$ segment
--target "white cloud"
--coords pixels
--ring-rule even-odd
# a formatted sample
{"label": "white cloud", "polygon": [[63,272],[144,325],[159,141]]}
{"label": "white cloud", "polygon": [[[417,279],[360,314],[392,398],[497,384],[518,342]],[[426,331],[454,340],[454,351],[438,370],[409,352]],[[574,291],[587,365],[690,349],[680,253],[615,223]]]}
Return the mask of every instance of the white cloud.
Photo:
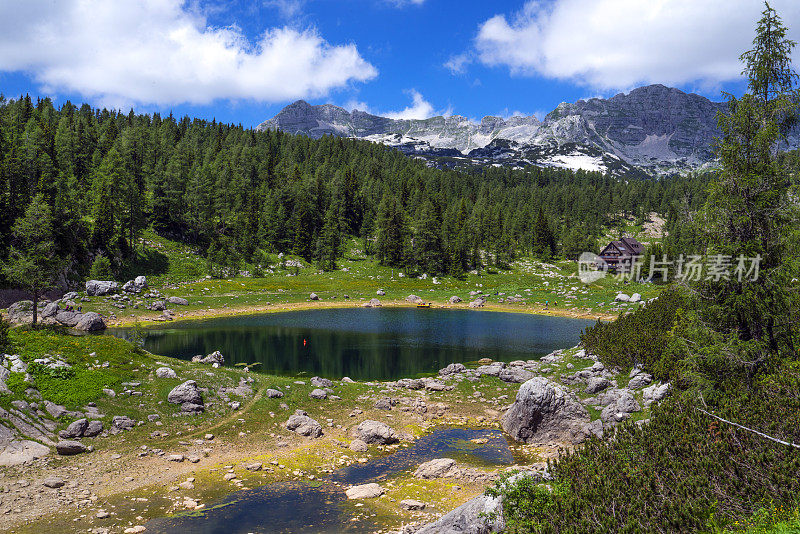
{"label": "white cloud", "polygon": [[351,111],[351,112],[357,110],[369,113],[374,114],[371,107],[365,102],[355,99],[351,99],[345,103],[342,107],[346,110]]}
{"label": "white cloud", "polygon": [[74,92],[99,103],[117,106],[132,104],[206,104],[218,99],[250,99],[261,102],[275,102],[321,96],[356,81],[366,81],[378,75],[376,69],[361,57],[355,45],[330,45],[313,29],[301,31],[287,27],[268,28],[252,43],[235,27],[210,27],[203,16],[187,8],[182,0],[114,0],[61,0],[55,3],[44,0],[30,0],[20,3],[0,2],[0,71],[25,71],[48,92]]}
{"label": "white cloud", "polygon": [[452,56],[444,65],[452,74],[462,74],[466,72],[466,68],[473,60],[471,54],[467,53],[463,53]]}
{"label": "white cloud", "polygon": [[424,4],[426,0],[384,0],[385,2],[395,6],[399,8],[405,7],[409,5],[414,5],[418,6]]}
{"label": "white cloud", "polygon": [[[496,15],[480,25],[475,44],[479,60],[486,65],[508,67],[513,74],[542,76],[570,80],[595,89],[626,89],[642,83],[662,83],[671,85],[691,83],[707,86],[739,78],[742,67],[737,57],[751,46],[755,25],[764,6],[761,2],[749,0],[555,0],[550,4],[533,0],[527,2],[520,12],[512,16]],[[800,38],[800,3],[795,0],[773,0],[773,4],[790,30],[790,38]]]}
{"label": "white cloud", "polygon": [[384,113],[383,116],[395,119],[423,119],[431,117],[437,114],[432,104],[424,99],[423,95],[413,88],[412,90],[408,91],[412,98],[412,104],[401,111],[389,112]]}
{"label": "white cloud", "polygon": [[284,18],[288,19],[292,19],[301,13],[305,3],[305,0],[264,0],[264,6],[271,7],[277,9]]}

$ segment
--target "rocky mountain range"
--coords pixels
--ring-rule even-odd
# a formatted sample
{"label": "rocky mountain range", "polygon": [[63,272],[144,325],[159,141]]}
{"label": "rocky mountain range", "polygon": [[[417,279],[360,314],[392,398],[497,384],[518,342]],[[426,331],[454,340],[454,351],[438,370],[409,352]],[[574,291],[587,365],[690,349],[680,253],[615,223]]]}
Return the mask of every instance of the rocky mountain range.
{"label": "rocky mountain range", "polygon": [[687,171],[714,164],[713,141],[719,134],[715,115],[727,106],[701,96],[660,85],[649,85],[607,99],[597,98],[561,104],[541,121],[534,116],[484,117],[479,123],[459,115],[441,116],[418,120],[391,119],[356,110],[351,112],[330,104],[313,106],[302,100],[295,102],[258,126],[258,130],[275,129],[316,138],[331,135],[360,138],[396,147],[407,155],[423,158],[432,166],[457,168],[479,165],[522,167],[531,165],[600,171],[618,175],[641,174],[655,175]]}

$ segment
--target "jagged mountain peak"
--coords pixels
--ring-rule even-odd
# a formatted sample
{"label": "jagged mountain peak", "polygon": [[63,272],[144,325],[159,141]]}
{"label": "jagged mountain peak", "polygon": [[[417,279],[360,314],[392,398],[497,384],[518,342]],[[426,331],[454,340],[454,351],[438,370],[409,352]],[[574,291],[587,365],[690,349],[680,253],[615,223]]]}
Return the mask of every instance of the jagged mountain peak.
{"label": "jagged mountain peak", "polygon": [[716,121],[717,112],[726,106],[696,94],[659,84],[652,84],[607,98],[595,98],[561,103],[540,122],[535,116],[485,116],[478,122],[459,115],[437,116],[424,119],[393,119],[355,110],[350,112],[332,104],[311,105],[301,100],[289,105],[274,117],[259,125],[258,129],[276,129],[317,138],[326,135],[356,137],[397,147],[410,155],[422,157],[437,165],[457,166],[479,164],[523,166],[527,165],[564,166],[621,173],[634,168],[644,169],[649,174],[694,169],[713,161],[712,141],[719,133]]}

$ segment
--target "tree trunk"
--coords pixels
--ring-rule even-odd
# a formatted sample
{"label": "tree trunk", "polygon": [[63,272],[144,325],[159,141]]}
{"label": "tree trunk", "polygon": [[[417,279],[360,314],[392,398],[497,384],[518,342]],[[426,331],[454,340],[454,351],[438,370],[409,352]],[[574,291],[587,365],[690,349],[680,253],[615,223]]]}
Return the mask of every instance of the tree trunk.
{"label": "tree trunk", "polygon": [[33,315],[33,319],[32,324],[33,328],[36,328],[37,323],[38,301],[39,294],[37,289],[33,289],[33,300],[32,298],[33,305],[33,309],[32,311]]}

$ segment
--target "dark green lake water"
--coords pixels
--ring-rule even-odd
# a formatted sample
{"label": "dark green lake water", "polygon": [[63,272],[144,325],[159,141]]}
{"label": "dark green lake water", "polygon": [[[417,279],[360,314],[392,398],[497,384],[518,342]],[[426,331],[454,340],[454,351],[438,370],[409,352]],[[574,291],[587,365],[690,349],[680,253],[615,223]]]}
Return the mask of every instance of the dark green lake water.
{"label": "dark green lake water", "polygon": [[[447,310],[404,308],[348,308],[287,312],[183,322],[145,331],[145,348],[155,354],[185,359],[219,350],[226,357],[226,364],[261,362],[258,371],[286,375],[317,375],[335,379],[348,376],[355,380],[388,380],[434,372],[452,362],[473,362],[484,357],[500,361],[535,359],[556,349],[573,346],[579,342],[580,332],[595,321],[557,317],[469,310]],[[113,335],[127,337],[128,331],[124,329],[110,329]]]}

